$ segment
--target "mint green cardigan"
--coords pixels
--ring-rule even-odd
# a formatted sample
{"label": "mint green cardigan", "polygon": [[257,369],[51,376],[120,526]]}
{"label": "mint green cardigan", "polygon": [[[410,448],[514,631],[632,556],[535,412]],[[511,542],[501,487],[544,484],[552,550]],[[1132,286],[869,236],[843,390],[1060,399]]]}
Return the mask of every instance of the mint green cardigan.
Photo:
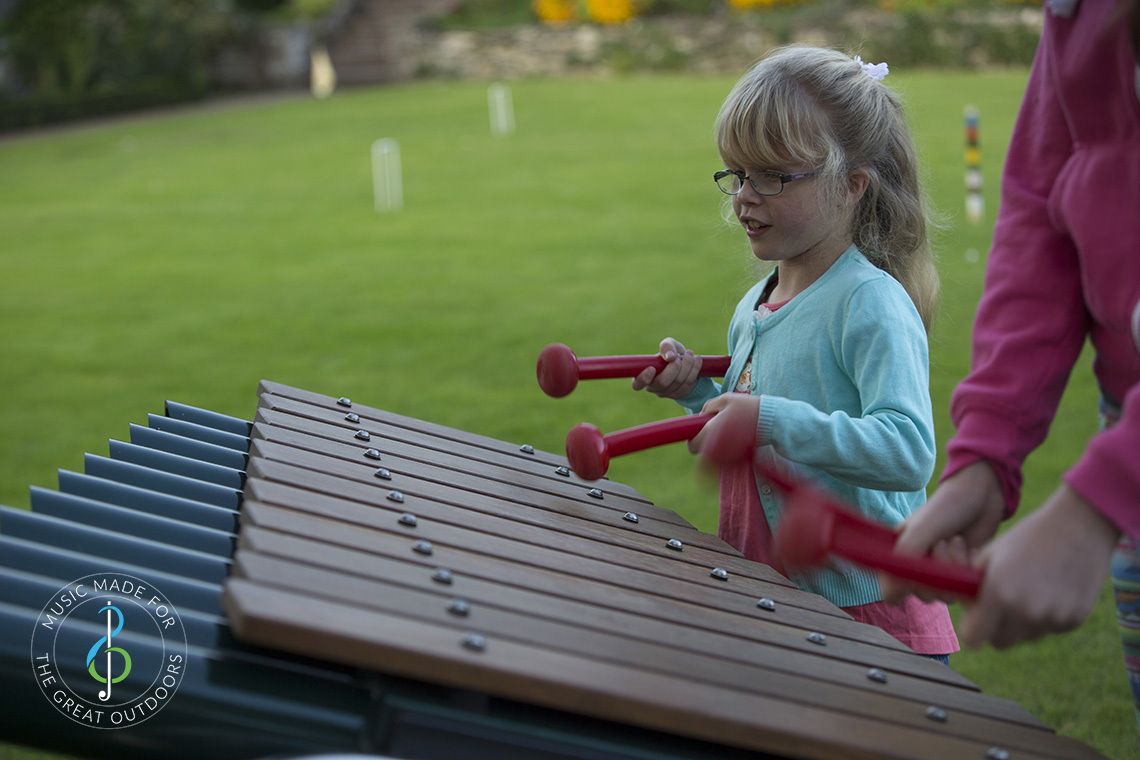
{"label": "mint green cardigan", "polygon": [[[922,321],[904,288],[890,275],[871,264],[853,245],[815,282],[775,312],[762,319],[754,311],[770,275],[752,287],[736,307],[727,335],[732,360],[722,385],[703,377],[689,395],[678,402],[695,413],[711,398],[735,388],[748,359],[752,361],[752,394],[761,399],[757,425],[757,459],[777,463],[818,483],[871,519],[894,527],[925,501],[925,486],[934,471],[935,447],[929,387],[928,343]],[[843,607],[864,604],[882,599],[874,573],[843,563],[834,563],[834,568],[793,575],[793,581]],[[782,506],[779,494],[758,476],[756,485],[767,522],[774,533],[778,526]]]}

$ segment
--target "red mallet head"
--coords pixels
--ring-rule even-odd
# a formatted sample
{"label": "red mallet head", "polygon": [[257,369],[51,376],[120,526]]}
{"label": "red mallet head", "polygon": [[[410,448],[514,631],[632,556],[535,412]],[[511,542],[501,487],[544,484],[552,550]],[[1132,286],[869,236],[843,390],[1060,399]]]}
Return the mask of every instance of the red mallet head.
{"label": "red mallet head", "polygon": [[546,346],[540,353],[537,361],[536,372],[539,385],[546,394],[552,397],[563,397],[574,391],[579,379],[579,366],[577,357],[566,344],[554,343]]}
{"label": "red mallet head", "polygon": [[835,525],[835,516],[811,496],[795,493],[787,498],[774,540],[774,552],[778,562],[788,569],[809,568],[821,565],[829,554]]}
{"label": "red mallet head", "polygon": [[608,470],[609,456],[603,435],[597,427],[588,423],[580,423],[569,431],[566,441],[566,451],[571,469],[584,480],[596,480],[602,478]]}

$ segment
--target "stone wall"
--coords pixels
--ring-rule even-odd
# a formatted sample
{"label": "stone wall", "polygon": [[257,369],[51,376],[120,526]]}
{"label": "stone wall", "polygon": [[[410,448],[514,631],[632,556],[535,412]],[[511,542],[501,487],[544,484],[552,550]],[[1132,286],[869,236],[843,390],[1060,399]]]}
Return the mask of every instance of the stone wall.
{"label": "stone wall", "polygon": [[739,62],[753,60],[778,43],[776,35],[759,24],[743,24],[738,20],[725,17],[704,19],[674,18],[635,20],[620,26],[575,25],[562,27],[538,25],[490,31],[423,32],[417,75],[485,79],[537,76],[558,76],[570,73],[610,73],[640,70],[685,70],[704,74],[739,70]]}
{"label": "stone wall", "polygon": [[[832,46],[876,60],[896,55],[902,63],[922,52],[899,49],[912,31],[905,16],[862,9],[819,24],[804,23],[793,27],[769,23],[764,13],[724,14],[708,17],[660,17],[635,20],[620,26],[572,25],[562,27],[537,25],[485,31],[444,31],[419,30],[412,71],[418,76],[493,79],[587,73],[596,74],[670,70],[707,74],[735,74],[776,45],[794,43]],[[1042,21],[1039,9],[1020,9],[959,16],[930,31],[932,45],[944,48],[936,65],[984,66],[1011,62],[997,58],[1007,52],[971,42],[1000,32],[1021,41],[1021,58],[1030,57]]]}
{"label": "stone wall", "polygon": [[[735,74],[776,45],[794,42],[838,47],[876,61],[885,59],[900,66],[937,65],[976,67],[1006,63],[1027,64],[1041,23],[1040,9],[1003,9],[963,12],[917,28],[915,18],[865,8],[834,15],[822,11],[793,18],[762,13],[722,13],[711,16],[649,17],[614,26],[584,24],[549,26],[540,24],[476,31],[445,31],[433,27],[432,18],[455,4],[455,0],[358,0],[344,6],[348,9],[335,32],[322,34],[341,84],[363,84],[435,77],[484,80],[588,74],[601,75],[639,71],[683,71],[700,74]],[[260,85],[296,86],[307,81],[308,56],[297,53],[316,43],[312,32],[299,41],[297,29],[270,31],[260,51],[230,51],[236,62],[231,71],[257,72]],[[252,66],[249,55],[271,55],[271,61]],[[987,47],[978,40],[994,40],[995,33],[1009,37]]]}

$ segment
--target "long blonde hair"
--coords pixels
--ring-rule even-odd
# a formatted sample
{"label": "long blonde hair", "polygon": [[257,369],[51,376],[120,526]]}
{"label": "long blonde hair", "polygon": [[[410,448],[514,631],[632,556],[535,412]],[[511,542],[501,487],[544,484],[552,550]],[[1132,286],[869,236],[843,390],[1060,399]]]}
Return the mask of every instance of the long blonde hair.
{"label": "long blonde hair", "polygon": [[790,46],[776,49],[746,72],[725,99],[716,121],[717,146],[723,160],[730,167],[781,167],[802,164],[820,168],[828,201],[836,201],[846,192],[849,172],[858,168],[868,172],[868,187],[854,209],[851,232],[854,243],[872,263],[890,274],[906,288],[928,332],[937,306],[939,280],[927,233],[928,215],[918,177],[916,152],[897,96],[888,87],[868,76],[854,59],[838,51],[805,46]]}

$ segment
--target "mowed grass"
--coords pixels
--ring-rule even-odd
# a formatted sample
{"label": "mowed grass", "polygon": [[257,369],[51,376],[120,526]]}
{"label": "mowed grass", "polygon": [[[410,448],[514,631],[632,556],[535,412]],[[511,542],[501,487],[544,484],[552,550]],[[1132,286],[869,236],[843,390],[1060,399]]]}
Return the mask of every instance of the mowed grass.
{"label": "mowed grass", "polygon": [[[169,398],[250,419],[255,409],[257,380],[268,378],[546,450],[561,451],[567,428],[586,419],[608,431],[681,413],[672,403],[629,391],[627,381],[585,383],[567,399],[542,396],[533,378],[536,353],[548,341],[568,342],[580,355],[654,352],[660,338],[671,334],[701,353],[723,353],[730,310],[755,275],[742,234],[721,220],[721,198],[709,176],[720,165],[712,141],[712,121],[731,79],[656,77],[609,80],[522,81],[512,84],[518,131],[505,139],[488,134],[485,84],[441,83],[342,92],[324,103],[302,98],[194,110],[0,143],[0,503],[26,507],[28,484],[54,487],[56,468],[80,469],[84,450],[98,453]],[[893,74],[887,82],[905,95],[932,200],[947,222],[937,239],[944,288],[941,311],[932,339],[932,388],[940,446],[951,432],[947,412],[951,390],[968,368],[970,325],[981,287],[1001,164],[1027,75],[1019,72]],[[1111,758],[1133,757],[1139,749],[1108,589],[1090,621],[1077,632],[1004,652],[974,651],[955,656],[952,664],[988,692],[1011,698],[1064,733],[1091,743]],[[610,474],[711,532],[716,526],[716,489],[697,476],[685,447],[674,446],[613,461]],[[1096,391],[1086,355],[1075,373],[1049,441],[1028,462],[1023,515],[1043,500],[1095,430]],[[963,221],[963,106],[979,107],[988,219],[973,227]],[[406,209],[379,215],[372,208],[369,148],[381,136],[400,140]]]}

